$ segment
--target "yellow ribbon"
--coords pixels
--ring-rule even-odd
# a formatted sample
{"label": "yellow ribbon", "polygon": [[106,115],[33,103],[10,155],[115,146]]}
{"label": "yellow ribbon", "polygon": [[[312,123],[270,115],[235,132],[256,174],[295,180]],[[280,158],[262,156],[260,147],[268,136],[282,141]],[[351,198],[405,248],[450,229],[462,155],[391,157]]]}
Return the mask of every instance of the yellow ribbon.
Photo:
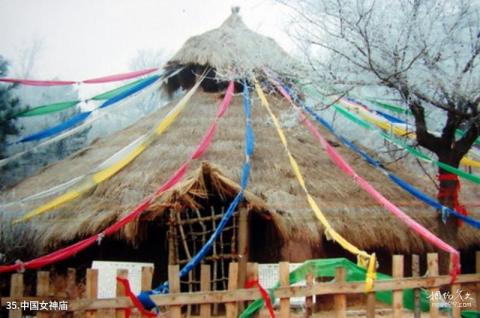
{"label": "yellow ribbon", "polygon": [[[373,117],[368,111],[359,106],[353,105],[344,101],[340,102],[349,110],[354,112],[367,121],[371,123],[384,130],[389,131],[398,136],[405,137],[415,140],[416,138],[416,134],[403,128]],[[464,165],[473,167],[480,168],[480,161],[475,160],[467,156],[465,156],[461,159],[460,163]]]}
{"label": "yellow ribbon", "polygon": [[34,217],[38,216],[69,202],[74,200],[89,190],[113,176],[129,164],[149,147],[176,119],[186,106],[188,102],[204,79],[204,74],[192,88],[177,104],[161,121],[156,127],[144,136],[142,142],[128,153],[120,160],[114,163],[110,166],[90,175],[78,186],[74,189],[64,194],[57,197],[27,213],[22,217],[13,221],[14,224],[19,222],[26,221]]}
{"label": "yellow ribbon", "polygon": [[[367,264],[375,263],[374,255],[370,255],[366,252],[353,245],[337,232],[335,230],[328,221],[323,213],[307,189],[305,183],[304,178],[297,163],[289,149],[286,137],[277,118],[272,111],[270,106],[258,82],[254,78],[255,88],[262,105],[266,108],[273,122],[282,143],[286,151],[293,171],[299,183],[306,195],[307,200],[316,217],[321,223],[325,229],[326,236],[331,238],[339,244],[346,250],[357,256],[359,265],[367,269]],[[375,267],[373,267],[373,272],[369,277],[367,273],[366,290],[368,291],[372,288],[373,280],[369,284],[368,277],[374,278]],[[370,271],[370,266],[368,266],[368,267]]]}

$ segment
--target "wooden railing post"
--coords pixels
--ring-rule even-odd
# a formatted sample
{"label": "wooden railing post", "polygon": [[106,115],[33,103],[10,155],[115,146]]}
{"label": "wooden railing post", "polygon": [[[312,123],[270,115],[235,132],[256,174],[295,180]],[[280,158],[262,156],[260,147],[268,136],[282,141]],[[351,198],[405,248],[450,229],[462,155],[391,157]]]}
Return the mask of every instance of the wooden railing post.
{"label": "wooden railing post", "polygon": [[[37,274],[36,296],[40,298],[40,301],[46,301],[47,297],[49,296],[50,290],[50,279],[49,272],[43,271],[38,271]],[[51,314],[47,311],[37,311],[36,317],[39,318],[49,318]]]}
{"label": "wooden railing post", "polygon": [[[308,295],[310,296],[306,296],[305,301],[305,305],[306,309],[305,313],[305,317],[311,317],[313,313],[313,295]],[[309,272],[306,276],[306,285],[308,289],[313,290],[314,278],[313,273]]]}
{"label": "wooden railing post", "polygon": [[[238,279],[238,263],[232,261],[229,265],[228,287],[228,291],[233,291],[237,289]],[[227,303],[226,306],[226,318],[236,318],[238,313],[237,302],[233,302],[231,303]]]}
{"label": "wooden railing post", "polygon": [[[421,314],[420,303],[420,289],[416,288],[414,290],[414,318],[420,318]],[[412,277],[416,277],[415,278],[420,276],[420,262],[419,255],[413,253],[412,258]]]}
{"label": "wooden railing post", "polygon": [[[289,263],[287,262],[280,262],[279,265],[279,273],[280,287],[289,287]],[[288,298],[281,298],[280,301],[280,318],[289,318],[290,316],[290,299]]]}
{"label": "wooden railing post", "polygon": [[[98,270],[94,269],[87,269],[86,276],[86,298],[92,301],[98,297]],[[85,312],[85,317],[88,318],[94,318],[98,315],[96,310],[89,310]]]}
{"label": "wooden railing post", "polygon": [[[394,290],[392,295],[393,315],[394,318],[399,318],[403,317],[403,290]],[[392,265],[392,275],[394,279],[398,279],[404,276],[404,255],[394,255]]]}
{"label": "wooden railing post", "polygon": [[[347,304],[346,299],[346,295],[344,294],[336,294],[334,295],[335,317],[338,318],[347,318],[346,309]],[[346,280],[346,273],[345,268],[341,267],[337,267],[336,270],[335,277],[335,281],[338,283],[344,283]]]}
{"label": "wooden railing post", "polygon": [[[201,279],[200,277],[201,282],[200,285],[201,291],[210,291],[211,289],[211,280],[210,282],[211,276],[211,267],[210,265],[202,264],[201,267]],[[201,304],[200,307],[200,317],[210,318],[211,316],[211,304]]]}
{"label": "wooden railing post", "polygon": [[[122,283],[117,282],[116,287],[116,297],[119,297],[126,296],[126,291]],[[118,269],[117,272],[117,277],[126,278],[124,279],[128,278],[128,270],[124,269]],[[126,314],[125,309],[117,309],[115,312],[115,317],[118,318],[125,318]]]}
{"label": "wooden railing post", "polygon": [[153,267],[149,266],[145,266],[141,268],[141,291],[148,291],[152,289],[153,269]]}
{"label": "wooden railing post", "polygon": [[[427,276],[432,277],[438,276],[439,274],[438,254],[434,253],[428,253],[427,256]],[[439,291],[438,287],[434,287],[436,288],[430,288],[429,291],[431,300],[430,303],[430,317],[433,318],[438,318],[439,316],[438,299],[436,301],[434,295]]]}
{"label": "wooden railing post", "polygon": [[73,268],[68,268],[67,271],[67,289],[66,294],[69,300],[70,299],[76,299],[78,296],[76,280],[76,270]]}
{"label": "wooden railing post", "polygon": [[[456,295],[460,295],[461,293],[461,285],[457,283],[455,283],[451,285],[450,292],[451,294],[457,302],[461,302],[461,300],[460,298],[456,298]],[[461,309],[462,309],[460,304],[457,304],[451,303],[452,312],[453,318],[461,318]],[[450,261],[450,265],[452,264]]]}
{"label": "wooden railing post", "polygon": [[[476,283],[476,302],[477,310],[480,311],[480,282]],[[480,251],[477,251],[476,254],[476,273],[480,275]]]}
{"label": "wooden railing post", "polygon": [[[179,265],[169,265],[168,268],[168,275],[169,287],[170,293],[180,293],[180,286],[179,269]],[[174,305],[169,307],[170,313],[170,317],[175,318],[180,318],[182,317],[181,310],[181,305]]]}
{"label": "wooden railing post", "polygon": [[[23,273],[14,273],[16,274],[12,274],[11,278],[10,295],[12,297],[20,297],[24,296],[24,280]],[[11,304],[17,307],[17,308],[10,310],[9,311],[9,318],[19,318],[23,317],[21,307],[21,302],[17,300]]]}
{"label": "wooden railing post", "polygon": [[367,318],[374,318],[376,313],[376,301],[375,292],[368,292],[367,295],[367,307],[366,314]]}

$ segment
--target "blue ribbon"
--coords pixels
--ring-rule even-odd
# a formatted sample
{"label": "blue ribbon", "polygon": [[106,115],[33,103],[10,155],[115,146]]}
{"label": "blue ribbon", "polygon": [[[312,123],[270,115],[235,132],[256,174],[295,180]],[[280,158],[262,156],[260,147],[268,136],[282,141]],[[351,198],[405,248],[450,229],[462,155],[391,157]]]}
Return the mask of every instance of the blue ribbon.
{"label": "blue ribbon", "polygon": [[127,90],[116,95],[106,100],[99,108],[105,108],[126,98],[133,94],[134,94],[152,84],[157,81],[160,77],[159,75],[155,75],[150,77],[149,77],[141,81]]}
{"label": "blue ribbon", "polygon": [[[246,82],[244,82],[243,97],[243,106],[246,117],[245,140],[245,161],[243,165],[241,181],[241,188],[239,192],[231,203],[216,229],[207,242],[202,247],[198,253],[183,267],[179,274],[180,278],[184,277],[194,268],[199,265],[202,260],[206,257],[213,245],[233,215],[238,205],[242,201],[248,182],[251,168],[250,161],[250,157],[253,155],[255,139],[253,130],[251,124],[251,105],[249,89]],[[137,297],[145,308],[149,310],[157,306],[155,304],[149,296],[155,294],[168,293],[168,282],[164,282],[158,287],[150,291],[141,292]]]}
{"label": "blue ribbon", "polygon": [[[445,222],[448,215],[452,215],[475,228],[480,228],[480,221],[464,215],[451,208],[444,206],[436,200],[421,191],[399,177],[383,168],[380,162],[372,157],[350,141],[337,133],[331,125],[322,118],[310,107],[306,105],[299,99],[294,92],[290,95],[318,122],[332,133],[339,140],[346,146],[359,155],[370,164],[381,171],[381,172],[389,177],[389,179],[416,198],[436,209],[441,213],[443,222]],[[290,93],[290,91],[287,86],[286,90]]]}

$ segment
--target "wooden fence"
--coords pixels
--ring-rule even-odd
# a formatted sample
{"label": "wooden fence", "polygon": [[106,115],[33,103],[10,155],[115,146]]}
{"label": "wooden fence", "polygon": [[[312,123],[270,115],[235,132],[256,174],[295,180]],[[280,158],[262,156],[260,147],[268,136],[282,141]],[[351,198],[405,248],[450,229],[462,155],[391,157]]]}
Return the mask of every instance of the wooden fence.
{"label": "wooden fence", "polygon": [[[210,265],[201,265],[201,291],[192,293],[180,293],[179,269],[178,265],[168,267],[170,294],[152,296],[152,300],[173,318],[191,315],[191,306],[197,306],[200,317],[211,317],[219,304],[224,304],[225,308],[221,315],[229,318],[238,316],[245,304],[262,297],[257,288],[249,289],[238,288],[238,263],[231,263],[229,268],[228,291],[210,291]],[[68,307],[65,311],[74,312],[76,317],[79,315],[87,317],[126,317],[126,308],[133,308],[132,302],[126,296],[122,285],[117,283],[117,297],[110,299],[97,299],[98,281],[98,270],[88,269],[86,275],[86,288],[85,297],[81,299],[54,299],[50,293],[50,285],[49,272],[37,271],[36,296],[24,296],[23,273],[16,273],[11,276],[10,297],[2,297],[1,302],[2,308],[16,304],[17,308],[8,311],[10,317],[23,317],[21,302],[39,303],[66,302]],[[345,282],[346,273],[344,268],[337,268],[335,282],[316,282],[312,275],[308,273],[305,286],[288,286],[289,266],[288,262],[280,262],[279,267],[280,286],[274,294],[280,298],[277,315],[282,318],[291,316],[290,297],[305,297],[304,316],[309,317],[314,311],[314,297],[321,299],[322,295],[333,295],[335,316],[339,317],[347,317],[347,295],[364,294],[364,282]],[[404,259],[403,255],[394,255],[392,262],[392,280],[376,281],[371,292],[366,294],[365,313],[367,317],[375,317],[376,311],[375,291],[393,291],[391,311],[393,317],[403,317],[402,290],[424,288],[434,293],[442,286],[449,285],[450,276],[438,276],[438,254],[427,254],[427,274],[419,278],[419,266],[418,255],[412,258],[412,277],[403,277]],[[452,306],[453,317],[460,318],[460,311],[464,309],[480,309],[480,252],[476,252],[476,274],[460,275],[454,285],[450,285],[450,294],[455,295],[462,289],[462,284],[474,285],[475,292],[471,299],[477,308],[463,308]],[[58,308],[39,311],[29,310],[30,314],[40,318],[53,317],[62,317],[62,310]],[[151,290],[152,268],[146,267],[142,269],[141,290]],[[255,279],[258,274],[257,263],[248,263],[247,278]],[[70,269],[67,276],[67,287],[75,282],[75,271]],[[440,317],[439,308],[432,304],[429,317]],[[118,276],[128,278],[128,271],[119,269]],[[134,308],[131,317],[141,317]]]}

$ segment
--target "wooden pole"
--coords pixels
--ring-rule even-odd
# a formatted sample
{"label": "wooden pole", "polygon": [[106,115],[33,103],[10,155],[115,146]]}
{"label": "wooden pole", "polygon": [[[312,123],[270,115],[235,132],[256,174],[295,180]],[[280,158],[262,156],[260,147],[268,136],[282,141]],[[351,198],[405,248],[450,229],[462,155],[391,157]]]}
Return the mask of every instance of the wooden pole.
{"label": "wooden pole", "polygon": [[[86,298],[93,301],[93,300],[97,298],[98,294],[98,270],[94,269],[87,269],[86,276]],[[98,315],[96,310],[90,310],[85,312],[85,317],[88,318],[94,318]]]}
{"label": "wooden pole", "polygon": [[[117,282],[116,287],[116,295],[117,297],[121,297],[126,295],[126,291],[124,287],[121,283]],[[126,310],[124,309],[117,309],[115,312],[115,317],[118,318],[125,318],[126,316]],[[124,269],[118,269],[117,272],[117,277],[126,278],[124,279],[128,278],[128,270]]]}
{"label": "wooden pole", "polygon": [[367,318],[374,318],[376,313],[375,314],[376,301],[375,292],[368,292],[367,295],[367,310],[366,314]]}
{"label": "wooden pole", "polygon": [[[37,274],[37,286],[36,291],[37,297],[39,297],[41,301],[45,301],[48,296],[49,296],[50,290],[50,281],[49,272],[45,271],[38,271]],[[50,317],[50,315],[48,311],[37,311],[37,318],[46,318]]]}
{"label": "wooden pole", "polygon": [[[334,297],[335,317],[338,318],[346,318],[347,316],[346,311],[347,303],[347,299],[345,294],[335,294]],[[342,283],[346,281],[346,273],[345,268],[341,267],[337,267],[336,269],[335,280],[337,282],[342,282]]]}
{"label": "wooden pole", "polygon": [[144,291],[148,291],[152,289],[153,269],[153,267],[151,266],[143,266],[141,270],[141,290]]}
{"label": "wooden pole", "polygon": [[[399,318],[403,317],[403,290],[394,290],[392,298],[393,298],[393,318]],[[393,278],[402,278],[404,275],[404,255],[394,255],[392,265],[392,274]]]}
{"label": "wooden pole", "polygon": [[[414,288],[414,318],[420,318],[421,314],[420,303],[420,289],[416,288],[415,290]],[[420,262],[419,255],[413,253],[412,258],[412,277],[419,277],[420,275]]]}
{"label": "wooden pole", "polygon": [[[476,298],[477,310],[480,311],[480,282],[476,283]],[[476,273],[480,275],[480,251],[477,251],[476,254]]]}
{"label": "wooden pole", "polygon": [[249,257],[248,248],[248,209],[245,207],[241,207],[239,214],[239,233],[238,237],[239,257],[238,264],[239,262],[238,275],[238,286],[243,287],[245,286],[247,269],[247,265]]}
{"label": "wooden pole", "polygon": [[[312,316],[313,312],[313,295],[311,296],[307,296],[305,299],[305,308],[306,306],[305,317],[307,318]],[[309,289],[313,290],[314,278],[313,274],[309,272],[306,276],[306,285]]]}
{"label": "wooden pole", "polygon": [[[232,262],[229,265],[228,287],[228,290],[233,291],[237,289],[238,279],[238,263]],[[226,306],[226,318],[236,318],[238,314],[237,302],[232,302],[234,303],[227,303]]]}
{"label": "wooden pole", "polygon": [[[201,267],[201,275],[200,279],[201,281],[200,285],[201,291],[210,291],[211,289],[211,275],[210,270],[211,272],[211,267],[210,265],[202,264]],[[211,317],[211,304],[201,304],[200,307],[200,317],[204,317],[207,318]]]}
{"label": "wooden pole", "polygon": [[[170,293],[180,293],[180,286],[179,269],[179,265],[169,265],[168,268],[168,273],[169,287]],[[170,306],[170,317],[173,318],[180,318],[182,317],[181,312],[181,306],[179,305],[172,305],[174,306]]]}
{"label": "wooden pole", "polygon": [[[287,262],[280,262],[279,265],[279,273],[280,287],[288,287],[290,286],[289,281],[289,263]],[[280,301],[280,318],[289,318],[290,316],[290,299],[288,298],[281,298]]]}
{"label": "wooden pole", "polygon": [[[432,277],[438,276],[439,274],[438,254],[434,253],[428,253],[427,256],[427,276]],[[433,318],[438,318],[439,316],[438,299],[435,302],[435,297],[431,297],[430,306],[430,317]],[[438,287],[433,288],[429,289],[430,295],[430,296],[434,296],[439,290]]]}
{"label": "wooden pole", "polygon": [[[10,293],[11,297],[20,297],[24,296],[24,278],[23,273],[16,273],[11,275],[11,280]],[[16,302],[13,302],[11,307],[15,309],[8,310],[9,316],[9,318],[21,318],[23,317],[21,307],[21,302],[19,301],[14,301]]]}

